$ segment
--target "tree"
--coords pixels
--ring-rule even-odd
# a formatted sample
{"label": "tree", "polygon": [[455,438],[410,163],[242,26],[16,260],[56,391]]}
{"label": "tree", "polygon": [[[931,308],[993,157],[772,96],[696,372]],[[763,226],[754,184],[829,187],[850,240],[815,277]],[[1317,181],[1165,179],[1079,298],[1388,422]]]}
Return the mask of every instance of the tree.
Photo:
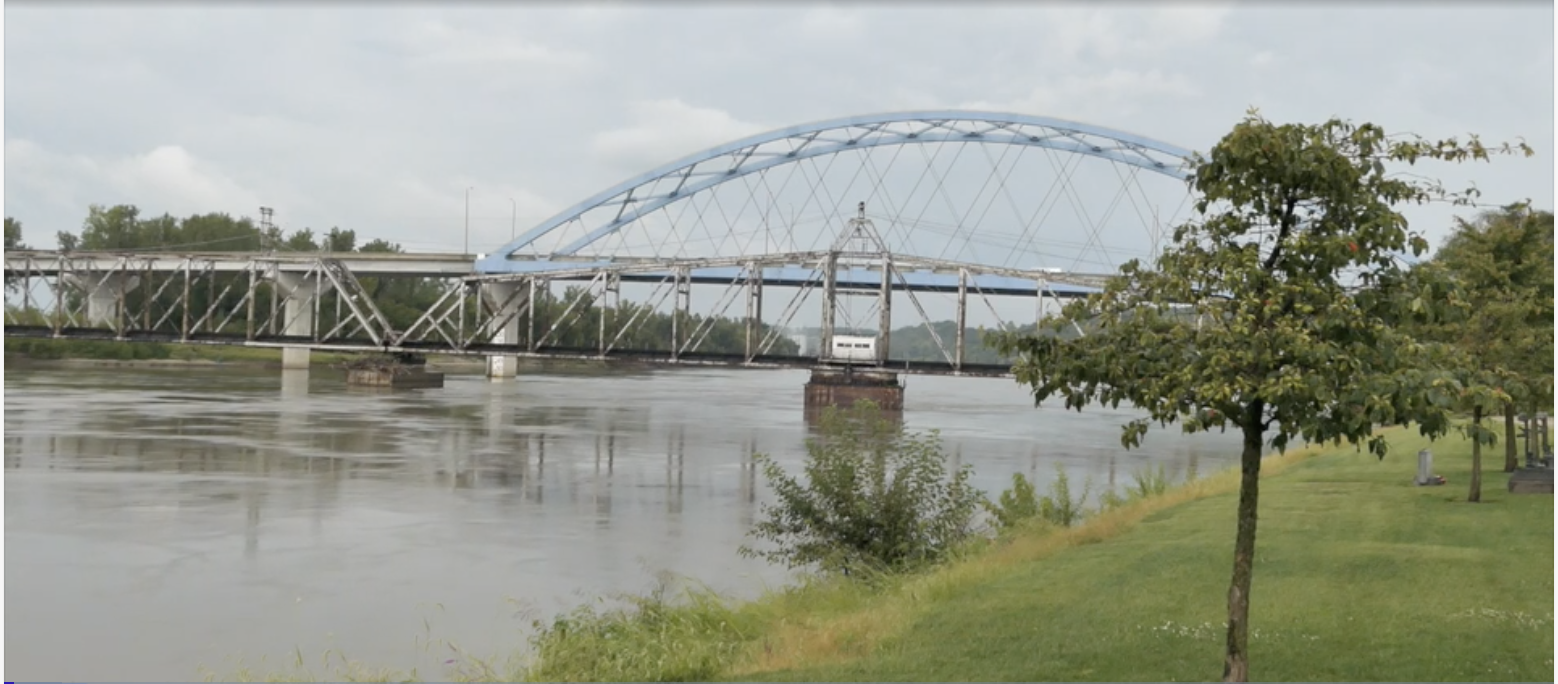
{"label": "tree", "polygon": [[1554,349],[1553,213],[1533,210],[1526,204],[1517,204],[1482,213],[1470,221],[1457,217],[1455,231],[1429,264],[1440,269],[1461,292],[1467,304],[1463,314],[1425,331],[1425,336],[1454,343],[1467,355],[1473,369],[1496,376],[1491,380],[1509,397],[1498,406],[1504,417],[1505,472],[1518,468],[1515,416],[1517,403],[1531,409],[1551,402],[1553,387],[1552,361]]}
{"label": "tree", "polygon": [[347,230],[343,231],[337,227],[332,227],[328,233],[323,236],[323,251],[344,253],[356,251],[356,236],[354,230]]}
{"label": "tree", "polygon": [[1248,681],[1248,628],[1261,461],[1267,444],[1281,452],[1296,437],[1312,443],[1364,444],[1381,459],[1388,447],[1375,428],[1383,424],[1414,423],[1428,436],[1444,434],[1461,385],[1454,373],[1432,367],[1434,347],[1415,340],[1388,322],[1439,307],[1406,289],[1399,253],[1426,251],[1427,240],[1409,229],[1396,204],[1440,200],[1466,203],[1476,192],[1450,193],[1440,185],[1387,173],[1385,164],[1430,159],[1465,161],[1512,149],[1490,150],[1477,140],[1432,142],[1413,136],[1389,136],[1377,126],[1333,119],[1320,125],[1274,124],[1252,111],[1205,156],[1196,155],[1191,164],[1197,218],[1175,229],[1173,242],[1149,269],[1133,259],[1098,293],[1072,303],[1046,325],[1054,331],[1085,322],[1092,333],[1079,337],[1005,335],[997,345],[1020,356],[1013,372],[1032,389],[1037,403],[1060,393],[1067,408],[1126,402],[1149,414],[1122,427],[1122,444],[1138,447],[1152,420],[1165,427],[1177,421],[1187,433],[1232,427],[1242,433],[1241,478],[1228,613],[1224,679]]}
{"label": "tree", "polygon": [[821,435],[808,440],[804,483],[791,477],[768,456],[760,455],[756,458],[779,501],[774,505],[763,505],[763,516],[750,535],[777,544],[775,550],[759,551],[743,545],[741,554],[781,562],[792,568],[817,564],[823,571],[858,575],[863,571],[889,572],[914,568],[939,559],[973,534],[972,521],[985,497],[967,483],[972,471],[967,465],[949,474],[937,434],[914,435],[883,415],[873,403],[862,400],[845,411],[831,407],[822,414]]}
{"label": "tree", "polygon": [[4,251],[11,251],[16,250],[23,251],[31,249],[22,242],[22,223],[11,217],[4,218]]}
{"label": "tree", "polygon": [[283,251],[304,252],[315,252],[320,251],[320,246],[316,241],[311,229],[305,228],[299,231],[295,231],[283,242],[282,247]]}

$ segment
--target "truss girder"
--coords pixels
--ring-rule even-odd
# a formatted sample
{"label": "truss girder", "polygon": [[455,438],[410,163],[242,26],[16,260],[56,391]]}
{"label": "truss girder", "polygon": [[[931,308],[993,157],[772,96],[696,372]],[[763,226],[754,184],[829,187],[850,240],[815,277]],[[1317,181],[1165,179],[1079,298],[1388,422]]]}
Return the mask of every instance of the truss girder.
{"label": "truss girder", "polygon": [[[475,274],[442,281],[444,289],[426,294],[432,301],[399,331],[347,263],[335,258],[291,259],[286,271],[267,253],[216,260],[159,254],[125,255],[113,260],[38,253],[5,260],[7,336],[160,341],[255,346],[302,346],[326,350],[608,358],[638,358],[663,352],[672,362],[761,365],[774,363],[774,349],[787,332],[808,302],[840,296],[877,297],[881,328],[897,328],[884,302],[902,292],[928,332],[941,359],[930,363],[950,373],[985,372],[966,365],[963,322],[978,299],[1004,324],[988,297],[1081,297],[1101,286],[1104,275],[1022,270],[872,251],[832,250],[741,257],[598,263],[537,262],[535,271],[522,274]],[[922,296],[926,292],[956,294],[959,333],[949,340],[933,326]],[[717,321],[735,322],[741,339],[735,352],[708,350]],[[625,310],[619,289],[621,283],[640,283],[655,290]],[[553,285],[574,285],[573,294],[553,299],[545,311],[538,310],[537,291],[553,292]],[[670,307],[669,337],[645,327],[645,316],[665,314]],[[710,297],[691,307],[693,285]],[[301,317],[310,317],[312,325],[289,334]],[[498,332],[520,328],[518,339]],[[730,345],[730,335],[721,331],[721,344]],[[779,365],[801,363],[787,356]],[[876,364],[901,363],[880,357]]]}
{"label": "truss girder", "polygon": [[[677,160],[608,188],[553,216],[476,263],[476,270],[485,273],[512,272],[511,257],[551,232],[575,224],[583,225],[584,235],[553,251],[552,257],[568,256],[675,202],[735,179],[782,165],[856,149],[919,143],[973,142],[1037,147],[1112,160],[1177,179],[1186,179],[1190,150],[1125,132],[1070,121],[1018,114],[968,111],[915,111],[834,119],[751,136]],[[616,207],[615,215],[593,218],[593,211],[606,207]],[[590,215],[595,223],[584,223],[586,215]]]}

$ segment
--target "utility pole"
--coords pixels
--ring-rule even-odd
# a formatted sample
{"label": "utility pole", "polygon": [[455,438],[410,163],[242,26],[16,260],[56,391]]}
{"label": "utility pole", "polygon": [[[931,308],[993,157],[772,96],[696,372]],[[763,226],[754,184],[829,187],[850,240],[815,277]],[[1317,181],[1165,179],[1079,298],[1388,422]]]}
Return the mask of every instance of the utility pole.
{"label": "utility pole", "polygon": [[462,254],[469,254],[469,196],[474,187],[467,187],[465,194],[465,211],[464,234],[464,245]]}
{"label": "utility pole", "polygon": [[509,197],[512,206],[511,227],[511,241],[517,237],[517,202],[511,197]]}
{"label": "utility pole", "polygon": [[273,208],[260,206],[261,221],[260,225],[261,235],[261,250],[269,252],[275,250],[276,246],[272,240],[272,233],[273,225],[272,220],[273,212]]}

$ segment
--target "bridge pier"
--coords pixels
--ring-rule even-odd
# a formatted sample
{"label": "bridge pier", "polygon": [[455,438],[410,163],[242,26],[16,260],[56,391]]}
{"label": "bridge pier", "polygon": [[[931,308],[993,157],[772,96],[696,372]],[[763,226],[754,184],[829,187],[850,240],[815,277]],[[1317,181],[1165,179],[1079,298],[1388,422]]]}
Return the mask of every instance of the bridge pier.
{"label": "bridge pier", "polygon": [[[524,311],[529,307],[528,289],[533,285],[528,281],[521,283],[502,282],[481,284],[481,295],[486,304],[494,313],[491,343],[496,344],[520,344],[522,316],[530,315]],[[492,379],[514,378],[517,374],[518,356],[495,355],[486,357],[486,375]]]}
{"label": "bridge pier", "polygon": [[902,411],[904,387],[898,381],[897,373],[875,369],[846,367],[819,367],[812,370],[811,377],[805,388],[804,410],[809,415],[813,415],[830,406],[847,408],[862,400],[872,400],[883,412],[898,413]]}
{"label": "bridge pier", "polygon": [[[318,298],[330,289],[329,283],[316,278],[311,280],[306,274],[279,272],[274,273],[273,278],[283,298],[281,334],[290,337],[313,337],[315,318],[318,312]],[[283,348],[282,370],[309,369],[311,350],[306,346],[287,346]]]}
{"label": "bridge pier", "polygon": [[141,281],[141,276],[117,272],[84,274],[72,273],[62,274],[62,279],[86,293],[86,317],[88,326],[118,329],[118,319],[121,312],[121,297],[137,288]]}

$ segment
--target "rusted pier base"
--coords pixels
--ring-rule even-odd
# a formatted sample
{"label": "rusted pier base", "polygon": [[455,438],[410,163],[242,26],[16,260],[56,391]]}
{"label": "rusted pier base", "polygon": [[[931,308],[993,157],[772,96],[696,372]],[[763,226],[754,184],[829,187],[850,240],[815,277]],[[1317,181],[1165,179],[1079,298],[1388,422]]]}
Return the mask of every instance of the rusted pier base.
{"label": "rusted pier base", "polygon": [[805,410],[809,415],[830,406],[846,408],[861,400],[871,400],[884,412],[897,413],[903,411],[903,396],[904,388],[898,381],[897,373],[879,370],[823,367],[813,369],[810,380],[805,386]]}
{"label": "rusted pier base", "polygon": [[347,368],[347,384],[351,386],[395,389],[440,388],[444,386],[444,373],[427,371],[425,357],[414,355],[399,355],[390,359],[377,359],[350,364]]}

